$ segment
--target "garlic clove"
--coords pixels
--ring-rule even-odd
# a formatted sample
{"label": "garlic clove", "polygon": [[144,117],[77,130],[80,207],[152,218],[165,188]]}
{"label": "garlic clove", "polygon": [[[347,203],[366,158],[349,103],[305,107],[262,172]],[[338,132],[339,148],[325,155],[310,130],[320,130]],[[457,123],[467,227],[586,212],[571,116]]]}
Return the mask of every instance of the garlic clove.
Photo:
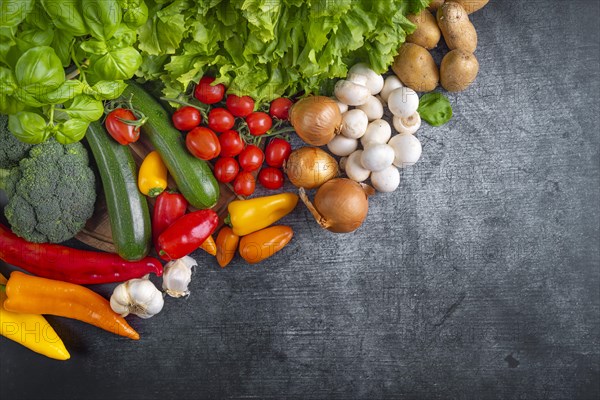
{"label": "garlic clove", "polygon": [[169,296],[178,298],[189,295],[188,287],[191,280],[192,270],[197,264],[195,260],[188,256],[170,262],[165,265],[163,275],[163,289]]}
{"label": "garlic clove", "polygon": [[132,279],[117,286],[113,292],[110,299],[110,304],[112,309],[124,317],[131,313],[141,318],[149,318],[161,311],[164,305],[164,300],[162,294],[148,278]]}

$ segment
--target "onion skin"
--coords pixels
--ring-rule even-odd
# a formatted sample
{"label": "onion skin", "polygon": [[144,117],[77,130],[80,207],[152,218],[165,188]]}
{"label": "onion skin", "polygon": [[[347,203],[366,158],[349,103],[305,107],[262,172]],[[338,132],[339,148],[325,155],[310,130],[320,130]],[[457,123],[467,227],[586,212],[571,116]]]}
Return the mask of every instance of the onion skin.
{"label": "onion skin", "polygon": [[301,139],[308,144],[314,146],[322,146],[327,144],[340,131],[342,122],[342,116],[336,101],[328,97],[322,96],[310,96],[300,100],[292,106],[289,113],[291,126],[292,125]]}
{"label": "onion skin", "polygon": [[300,192],[300,197],[321,227],[335,233],[348,233],[356,230],[361,226],[368,213],[368,196],[374,193],[374,189],[367,185],[358,183],[346,178],[335,178],[323,184],[316,193],[314,200],[314,205],[310,201],[301,187]]}
{"label": "onion skin", "polygon": [[339,175],[339,170],[337,161],[329,154],[320,148],[314,147],[302,147],[292,152],[285,164],[285,171],[291,183],[295,186],[300,188],[311,189],[316,188],[333,178]]}

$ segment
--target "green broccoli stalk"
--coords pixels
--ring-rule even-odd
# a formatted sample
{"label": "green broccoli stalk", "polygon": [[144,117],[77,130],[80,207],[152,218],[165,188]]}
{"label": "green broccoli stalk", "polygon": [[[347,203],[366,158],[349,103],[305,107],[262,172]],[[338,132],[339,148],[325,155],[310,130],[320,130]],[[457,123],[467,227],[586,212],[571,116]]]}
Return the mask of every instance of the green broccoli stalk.
{"label": "green broccoli stalk", "polygon": [[33,146],[29,152],[29,156],[21,160],[16,168],[0,169],[0,186],[6,193],[9,200],[4,210],[5,215],[15,234],[31,242],[47,242],[58,243],[71,238],[84,227],[85,223],[92,215],[96,198],[95,187],[95,175],[88,165],[89,159],[86,149],[79,143],[63,145],[52,139],[46,142]]}

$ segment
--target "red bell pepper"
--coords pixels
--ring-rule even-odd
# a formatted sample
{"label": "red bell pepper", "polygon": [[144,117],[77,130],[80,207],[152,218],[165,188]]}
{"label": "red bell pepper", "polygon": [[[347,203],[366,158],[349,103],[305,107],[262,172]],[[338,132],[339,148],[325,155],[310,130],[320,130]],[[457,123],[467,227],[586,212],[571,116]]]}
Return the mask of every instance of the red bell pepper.
{"label": "red bell pepper", "polygon": [[158,248],[157,242],[159,235],[178,219],[185,215],[188,205],[187,201],[182,194],[174,192],[163,191],[157,198],[154,206],[152,224],[152,231],[153,241],[155,248]]}
{"label": "red bell pepper", "polygon": [[163,270],[162,265],[158,259],[149,257],[133,262],[124,260],[116,254],[75,249],[55,244],[48,244],[30,243],[15,235],[9,228],[0,223],[0,259],[38,276],[82,285],[120,282],[135,278],[139,278],[149,273],[154,273],[158,276],[162,276]]}
{"label": "red bell pepper", "polygon": [[159,235],[156,250],[159,255],[164,259],[168,261],[181,258],[189,254],[198,248],[215,230],[218,224],[218,215],[212,210],[208,209],[197,211],[187,214],[180,218]]}

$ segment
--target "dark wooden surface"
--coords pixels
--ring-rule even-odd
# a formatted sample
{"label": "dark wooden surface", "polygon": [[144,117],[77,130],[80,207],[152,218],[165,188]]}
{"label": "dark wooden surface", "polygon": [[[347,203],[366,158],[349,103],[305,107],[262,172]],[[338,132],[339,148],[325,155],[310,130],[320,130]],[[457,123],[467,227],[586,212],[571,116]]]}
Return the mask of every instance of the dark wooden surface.
{"label": "dark wooden surface", "polygon": [[[353,234],[337,236],[319,229],[303,206],[284,220],[296,230],[294,241],[275,258],[254,267],[237,262],[223,271],[205,253],[195,253],[199,263],[188,299],[166,299],[164,312],[149,320],[129,319],[143,337],[138,343],[119,338],[83,323],[49,317],[73,356],[69,362],[53,362],[0,338],[0,399],[164,399],[221,398],[248,399],[590,399],[599,397],[600,260],[599,47],[597,1],[491,1],[489,6],[471,17],[479,33],[478,57],[482,67],[476,85],[467,92],[450,96],[456,117],[443,128],[424,127],[418,134],[424,146],[420,164],[403,172],[399,192],[373,197],[367,223]],[[97,288],[108,296],[112,286]]]}

